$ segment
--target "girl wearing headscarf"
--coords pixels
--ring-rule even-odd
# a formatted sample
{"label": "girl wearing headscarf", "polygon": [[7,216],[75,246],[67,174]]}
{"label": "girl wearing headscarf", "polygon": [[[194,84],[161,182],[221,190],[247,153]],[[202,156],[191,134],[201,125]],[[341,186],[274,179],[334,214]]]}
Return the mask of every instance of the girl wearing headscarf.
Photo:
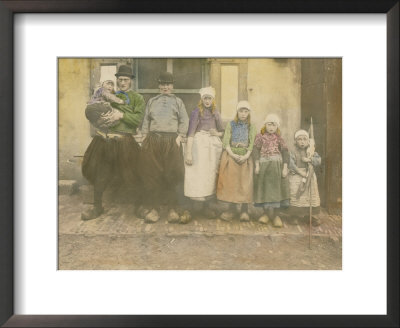
{"label": "girl wearing headscarf", "polygon": [[208,205],[204,212],[207,217],[211,218],[215,216],[215,212],[210,209],[209,200],[216,194],[216,183],[219,164],[222,151],[222,143],[220,139],[223,134],[223,126],[220,114],[216,109],[215,100],[215,90],[212,86],[203,88],[199,91],[201,98],[197,107],[192,111],[189,123],[189,127],[187,135],[187,145],[185,155],[185,166],[184,195],[195,201],[194,208],[199,211],[205,201]]}
{"label": "girl wearing headscarf", "polygon": [[[308,217],[310,204],[313,208],[313,213],[316,214],[319,212],[320,200],[318,189],[317,178],[314,171],[310,179],[311,197],[310,196],[310,189],[308,188],[302,192],[299,188],[306,181],[308,172],[307,169],[310,163],[314,168],[321,165],[321,158],[316,151],[311,157],[307,156],[307,149],[309,145],[309,135],[307,131],[303,130],[298,130],[295,134],[294,138],[295,140],[295,146],[294,150],[290,155],[290,159],[289,168],[290,172],[289,176],[291,213],[295,218],[295,223],[299,217]],[[313,216],[312,221],[314,225],[320,224],[318,216]]]}
{"label": "girl wearing headscarf", "polygon": [[282,222],[280,218],[274,210],[282,207],[288,207],[290,198],[287,178],[288,170],[289,156],[288,149],[282,137],[281,137],[279,128],[280,124],[280,120],[278,116],[274,114],[270,114],[266,118],[260,133],[255,137],[255,179],[254,198],[255,206],[259,206],[264,208],[264,213],[259,219],[259,223],[267,224],[271,219],[274,227],[282,227]]}
{"label": "girl wearing headscarf", "polygon": [[223,142],[224,151],[221,160],[217,190],[217,199],[229,203],[229,209],[221,214],[221,219],[229,221],[234,217],[234,204],[240,204],[240,221],[249,221],[248,208],[248,203],[252,203],[253,199],[253,160],[251,155],[253,148],[256,131],[255,127],[250,122],[250,115],[251,105],[246,101],[240,101],[237,106],[237,112],[235,118],[227,124],[224,135]]}

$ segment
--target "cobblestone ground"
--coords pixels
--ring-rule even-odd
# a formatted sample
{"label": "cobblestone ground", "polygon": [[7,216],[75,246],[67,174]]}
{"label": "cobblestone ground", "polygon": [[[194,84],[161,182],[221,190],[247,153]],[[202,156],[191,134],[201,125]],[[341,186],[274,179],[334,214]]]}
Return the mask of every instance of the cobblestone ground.
{"label": "cobblestone ground", "polygon": [[341,230],[341,216],[322,215],[322,225],[312,228],[312,246],[309,250],[308,223],[292,225],[289,218],[283,218],[284,228],[274,228],[270,225],[263,225],[254,220],[244,223],[237,219],[229,222],[201,217],[195,217],[187,224],[169,224],[162,218],[156,224],[146,224],[142,219],[135,217],[135,210],[133,205],[105,203],[106,213],[94,220],[84,222],[80,218],[80,213],[91,205],[85,204],[82,194],[59,196],[59,270],[126,269],[205,269],[221,269],[226,270],[251,269],[276,270],[301,269],[340,270],[342,265]]}

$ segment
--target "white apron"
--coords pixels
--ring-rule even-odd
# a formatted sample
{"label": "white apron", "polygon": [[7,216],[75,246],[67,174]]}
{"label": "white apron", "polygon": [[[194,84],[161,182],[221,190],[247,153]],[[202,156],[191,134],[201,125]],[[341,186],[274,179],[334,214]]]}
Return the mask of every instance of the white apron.
{"label": "white apron", "polygon": [[222,143],[219,137],[210,135],[209,131],[198,131],[193,138],[192,155],[193,161],[191,166],[185,164],[184,195],[188,197],[193,198],[200,198],[210,196],[216,194],[216,184],[222,150]]}

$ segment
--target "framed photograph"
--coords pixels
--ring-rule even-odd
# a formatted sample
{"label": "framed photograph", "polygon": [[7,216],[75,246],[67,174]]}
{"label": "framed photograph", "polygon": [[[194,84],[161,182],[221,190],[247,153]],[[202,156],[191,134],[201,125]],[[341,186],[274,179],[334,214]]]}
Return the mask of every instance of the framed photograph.
{"label": "framed photograph", "polygon": [[4,327],[55,326],[225,326],[398,326],[398,163],[398,26],[399,2],[348,2],[283,3],[215,4],[146,4],[114,2],[73,3],[65,1],[0,1],[2,59],[5,68],[1,78],[2,125],[2,185],[0,321]]}

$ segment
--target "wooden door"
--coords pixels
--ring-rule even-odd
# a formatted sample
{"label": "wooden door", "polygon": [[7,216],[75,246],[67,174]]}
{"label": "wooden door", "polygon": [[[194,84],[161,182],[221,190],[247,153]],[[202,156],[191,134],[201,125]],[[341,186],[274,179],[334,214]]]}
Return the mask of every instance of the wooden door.
{"label": "wooden door", "polygon": [[243,58],[214,58],[209,59],[210,67],[210,80],[211,84],[216,90],[216,99],[217,105],[221,113],[222,119],[225,121],[231,120],[236,114],[236,107],[239,100],[248,100],[247,87],[247,59]]}
{"label": "wooden door", "polygon": [[313,117],[314,129],[314,133],[316,141],[316,149],[322,158],[322,166],[316,170],[318,181],[321,200],[321,205],[325,207],[333,214],[341,214],[342,196],[342,62],[340,58],[322,58],[320,59],[302,59],[301,114],[301,127],[307,130],[310,124],[310,118]]}

